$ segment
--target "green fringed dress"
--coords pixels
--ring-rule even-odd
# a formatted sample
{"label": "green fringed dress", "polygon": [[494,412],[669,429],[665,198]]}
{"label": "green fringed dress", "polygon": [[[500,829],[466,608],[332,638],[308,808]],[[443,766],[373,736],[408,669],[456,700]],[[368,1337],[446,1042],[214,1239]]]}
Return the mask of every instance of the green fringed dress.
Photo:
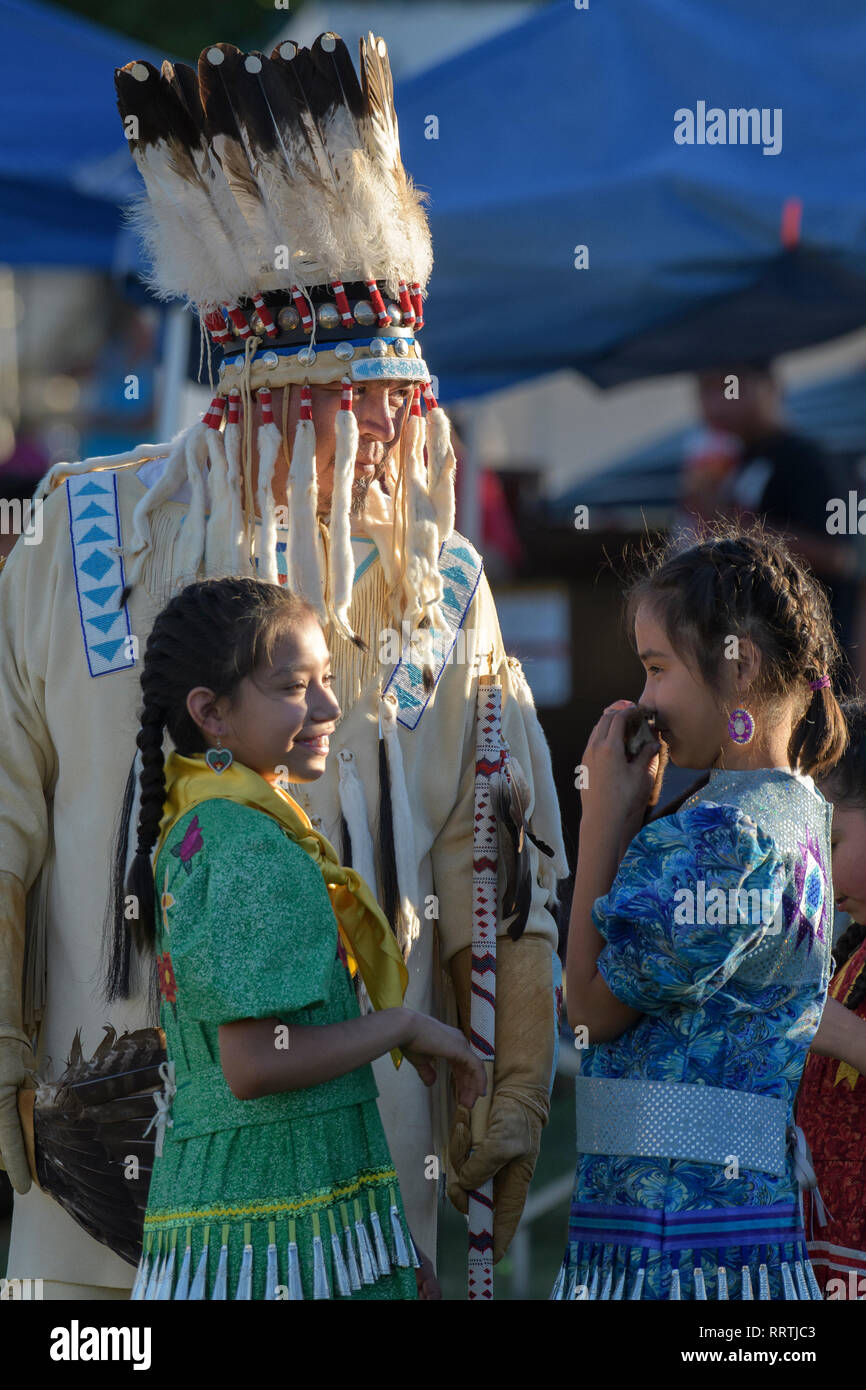
{"label": "green fringed dress", "polygon": [[272,817],[238,802],[217,798],[200,803],[173,826],[157,859],[157,944],[162,1021],[175,1090],[163,1129],[162,1155],[155,1159],[146,1217],[143,1254],[132,1296],[139,1299],[298,1298],[414,1299],[417,1295],[412,1247],[394,1169],[376,1104],[377,1090],[369,1064],[318,1086],[249,1100],[237,1100],[226,1083],[219,1060],[218,1025],[239,1019],[273,1017],[290,1026],[276,1035],[274,1045],[291,1044],[291,1025],[328,1025],[358,1016],[358,1008],[328,891],[318,867]]}

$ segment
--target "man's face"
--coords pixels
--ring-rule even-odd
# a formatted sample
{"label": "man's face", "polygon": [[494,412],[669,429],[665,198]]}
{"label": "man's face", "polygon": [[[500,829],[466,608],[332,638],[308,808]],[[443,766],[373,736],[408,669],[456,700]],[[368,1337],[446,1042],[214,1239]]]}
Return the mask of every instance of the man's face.
{"label": "man's face", "polygon": [[[406,412],[411,404],[414,385],[403,380],[353,385],[353,407],[359,433],[351,514],[356,517],[362,513],[370,484],[383,478],[390,453],[399,440]],[[330,508],[334,477],[335,439],[335,419],[341,403],[341,383],[337,382],[311,386],[312,410],[316,439],[316,457],[319,511],[326,514]],[[288,458],[300,410],[300,387],[290,389],[286,436],[278,468],[288,468]],[[273,391],[273,415],[278,427],[282,425],[283,393],[287,388]]]}

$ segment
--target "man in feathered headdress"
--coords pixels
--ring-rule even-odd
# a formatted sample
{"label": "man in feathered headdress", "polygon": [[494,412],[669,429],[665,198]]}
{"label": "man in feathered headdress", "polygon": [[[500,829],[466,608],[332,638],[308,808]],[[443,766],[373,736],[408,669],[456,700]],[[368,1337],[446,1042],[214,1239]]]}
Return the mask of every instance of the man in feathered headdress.
{"label": "man in feathered headdress", "polygon": [[[15,1114],[15,1092],[27,1075],[35,1033],[40,1056],[61,1064],[76,1028],[104,1022],[95,994],[110,848],[126,779],[139,693],[135,658],[158,611],[180,585],[205,576],[254,574],[308,597],[326,626],[342,717],[321,782],[289,790],[379,894],[408,959],[408,1006],[455,1016],[469,1029],[476,692],[479,671],[499,675],[511,794],[504,841],[521,846],[508,867],[519,908],[497,958],[496,1072],[485,1135],[466,1159],[464,1126],[455,1130],[449,1191],[465,1211],[467,1192],[494,1176],[496,1257],[516,1229],[546,1119],[556,1031],[555,884],[568,873],[548,752],[519,663],[507,659],[480,557],[454,527],[454,458],[447,419],[433,396],[418,337],[433,253],[420,197],[402,168],[386,45],[371,35],[361,44],[360,83],[341,39],[325,33],[308,52],[284,43],[268,58],[220,44],[203,51],[197,69],[133,62],[116,73],[121,117],[148,194],[138,213],[160,297],[186,299],[223,355],[213,401],[203,420],[166,445],[144,445],[124,456],[55,467],[42,482],[44,546],[16,546],[0,582],[0,707],[7,714],[0,763],[0,1150],[19,1193],[29,1181]],[[131,1284],[131,1271],[35,1190],[17,1199],[9,1274],[41,1276],[64,1296],[106,1296]],[[423,1250],[435,1250],[437,1156],[446,1140],[443,1087],[435,1104],[411,1068],[395,1071],[387,1060],[376,1068],[382,1113],[413,1232]],[[141,998],[109,1020],[119,1028],[144,1023]]]}

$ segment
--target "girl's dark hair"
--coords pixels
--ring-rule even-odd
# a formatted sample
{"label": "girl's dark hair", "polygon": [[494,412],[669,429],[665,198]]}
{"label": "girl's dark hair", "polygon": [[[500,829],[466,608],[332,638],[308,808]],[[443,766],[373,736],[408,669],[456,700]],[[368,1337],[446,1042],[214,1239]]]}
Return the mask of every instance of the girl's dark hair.
{"label": "girl's dark hair", "polygon": [[831,685],[812,692],[808,682],[837,672],[841,659],[827,594],[802,561],[791,554],[783,539],[758,524],[748,529],[714,525],[705,537],[683,550],[670,543],[650,555],[647,567],[627,588],[627,618],[632,632],[637,608],[646,603],[657,613],[671,641],[688,652],[706,684],[720,692],[722,665],[730,637],[748,637],[761,653],[760,671],[755,687],[756,697],[771,702],[795,695],[801,697],[801,714],[795,721],[788,749],[789,764],[813,775],[827,772],[843,755],[848,739],[845,721]]}
{"label": "girl's dark hair", "polygon": [[[848,745],[840,761],[822,781],[822,790],[833,803],[866,812],[866,699],[860,698],[844,702],[841,707],[849,733]],[[842,968],[866,938],[866,924],[852,922],[836,942],[833,952],[836,973]],[[846,1007],[855,1011],[866,998],[866,967],[864,967],[845,1001]]]}
{"label": "girl's dark hair", "polygon": [[[151,854],[158,837],[166,793],[163,748],[165,731],[181,756],[207,751],[208,742],[186,708],[187,695],[195,686],[204,686],[233,704],[242,680],[270,663],[276,643],[300,623],[319,620],[310,603],[278,587],[249,578],[229,578],[192,583],[177,594],[157,616],[147,641],[141,678],[143,702],[136,742],[140,755],[140,804],[135,855],[126,874],[129,837],[136,786],[135,762],[130,770],[114,850],[112,882],[106,926],[105,1000],[130,997],[131,939],[141,955],[152,952],[155,941],[155,893]],[[126,899],[132,899],[138,915],[126,920]]]}

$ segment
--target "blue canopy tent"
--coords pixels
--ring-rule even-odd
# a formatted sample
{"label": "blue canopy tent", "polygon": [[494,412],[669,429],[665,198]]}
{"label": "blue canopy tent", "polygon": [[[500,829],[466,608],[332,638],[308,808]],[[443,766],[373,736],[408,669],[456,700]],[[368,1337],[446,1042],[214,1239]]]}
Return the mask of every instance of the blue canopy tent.
{"label": "blue canopy tent", "polygon": [[[543,9],[521,25],[402,84],[397,96],[404,160],[419,185],[430,189],[435,256],[424,355],[440,373],[442,397],[467,396],[570,365],[602,385],[752,356],[771,356],[848,332],[866,322],[866,12],[855,0],[827,0],[817,11],[809,0],[663,0],[579,9],[571,0]],[[764,153],[762,143],[706,143],[709,109],[781,112],[779,153]],[[705,143],[677,144],[675,112],[690,109]],[[589,269],[575,269],[575,247],[588,247]]]}
{"label": "blue canopy tent", "polygon": [[[804,0],[725,0],[644,0],[626,7],[576,6],[564,0],[505,33],[401,85],[397,99],[405,163],[421,186],[430,187],[435,258],[424,353],[439,374],[442,399],[472,395],[571,364],[602,385],[751,355],[769,356],[837,335],[866,323],[866,92],[861,76],[866,48],[866,12],[852,0],[826,0],[819,14]],[[136,263],[128,241],[119,240],[118,206],[140,186],[114,110],[112,69],[135,55],[160,60],[142,45],[40,4],[0,0],[5,39],[0,94],[4,134],[0,156],[0,263],[107,266]],[[677,144],[674,112],[707,108],[782,111],[780,151],[764,155],[761,144]],[[589,268],[575,269],[575,246],[588,247]],[[783,220],[792,246],[782,247]]]}
{"label": "blue canopy tent", "polygon": [[4,38],[0,67],[0,103],[3,137],[0,147],[0,263],[11,265],[50,265],[106,268],[138,264],[132,242],[121,226],[119,206],[133,197],[141,184],[123,137],[115,102],[112,70],[137,56],[162,61],[138,41],[111,32],[71,14],[28,0],[0,0],[0,23]]}

